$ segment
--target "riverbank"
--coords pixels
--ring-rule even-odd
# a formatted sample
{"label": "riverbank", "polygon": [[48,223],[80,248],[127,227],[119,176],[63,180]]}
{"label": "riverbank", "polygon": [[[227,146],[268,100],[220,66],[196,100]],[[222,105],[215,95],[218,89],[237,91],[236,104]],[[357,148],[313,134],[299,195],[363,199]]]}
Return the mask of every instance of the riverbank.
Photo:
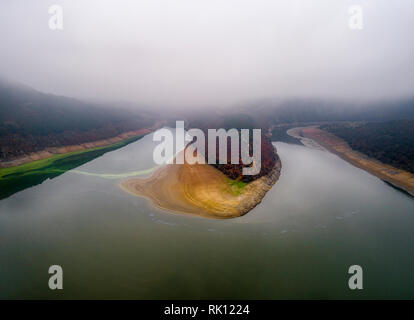
{"label": "riverbank", "polygon": [[249,183],[232,180],[211,165],[205,164],[169,164],[159,169],[150,177],[146,179],[130,179],[121,183],[121,187],[126,191],[134,195],[146,197],[157,207],[171,212],[196,215],[211,218],[223,219],[239,217],[247,213],[260,203],[267,192],[279,178],[281,167],[280,158],[269,174]]}
{"label": "riverbank", "polygon": [[24,163],[16,166],[11,166],[0,169],[0,199],[5,198],[17,192],[41,183],[47,179],[51,179],[67,171],[77,167],[98,157],[107,152],[115,150],[135,141],[139,139],[150,132],[147,128],[135,131],[126,133],[110,139],[87,143],[76,146],[61,147],[52,154],[52,150],[26,158],[24,161],[38,157],[42,159]]}
{"label": "riverbank", "polygon": [[384,181],[406,192],[412,196],[414,196],[414,174],[380,162],[352,149],[345,141],[334,135],[315,127],[304,127],[302,128],[295,128],[297,133],[303,138],[312,140],[324,148],[337,155],[346,161],[374,175]]}
{"label": "riverbank", "polygon": [[28,154],[18,158],[13,159],[9,161],[4,161],[0,162],[0,169],[5,168],[15,167],[36,161],[48,159],[57,156],[55,155],[69,154],[74,152],[91,150],[96,148],[109,146],[134,137],[141,136],[152,131],[146,128],[133,131],[126,132],[118,135],[112,138],[100,140],[74,145],[65,146],[59,147],[50,147],[40,151]]}

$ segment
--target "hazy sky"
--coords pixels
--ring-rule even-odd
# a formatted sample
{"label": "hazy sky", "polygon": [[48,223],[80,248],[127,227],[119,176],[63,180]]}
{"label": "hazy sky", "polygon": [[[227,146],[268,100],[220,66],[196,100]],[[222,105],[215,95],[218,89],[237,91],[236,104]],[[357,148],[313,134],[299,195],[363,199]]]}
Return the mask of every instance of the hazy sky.
{"label": "hazy sky", "polygon": [[[0,5],[0,74],[44,91],[83,98],[123,100],[146,104],[189,107],[229,105],[249,98],[302,96],[353,98],[397,97],[414,94],[414,0],[300,0],[130,0],[81,0],[53,1],[1,0]],[[48,7],[54,4],[62,5],[63,11],[63,30],[50,31]],[[348,24],[350,16],[348,10],[351,5],[361,5],[363,10],[363,30],[351,30]]]}

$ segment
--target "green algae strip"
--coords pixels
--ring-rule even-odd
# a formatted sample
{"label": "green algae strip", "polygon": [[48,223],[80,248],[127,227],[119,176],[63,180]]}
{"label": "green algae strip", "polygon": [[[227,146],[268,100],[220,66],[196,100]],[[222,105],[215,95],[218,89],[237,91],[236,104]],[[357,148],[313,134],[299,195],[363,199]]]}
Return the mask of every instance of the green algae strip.
{"label": "green algae strip", "polygon": [[143,137],[145,135],[139,135],[118,142],[110,145],[75,151],[63,154],[57,154],[49,158],[35,161],[17,166],[0,169],[0,199],[5,198],[17,192],[27,188],[41,183],[48,178],[51,179],[62,174],[67,171],[77,167],[94,159],[102,155],[107,152],[115,150],[127,145]]}

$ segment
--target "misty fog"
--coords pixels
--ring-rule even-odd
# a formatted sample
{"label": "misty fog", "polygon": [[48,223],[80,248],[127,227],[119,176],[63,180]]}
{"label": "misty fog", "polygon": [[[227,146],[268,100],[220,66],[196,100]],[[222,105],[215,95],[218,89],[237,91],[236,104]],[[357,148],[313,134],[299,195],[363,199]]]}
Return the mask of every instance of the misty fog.
{"label": "misty fog", "polygon": [[[413,95],[414,71],[414,44],[412,33],[414,21],[414,2],[407,0],[350,1],[346,0],[281,0],[144,0],[134,1],[96,0],[68,1],[50,0],[29,1],[19,0],[5,0],[0,2],[0,75],[24,83],[41,91],[86,99],[105,101],[126,101],[143,105],[194,108],[213,106],[230,106],[250,99],[296,97],[314,97],[342,99],[369,99],[406,97]],[[48,25],[50,17],[48,10],[53,3],[63,7],[63,30],[51,30]],[[348,10],[351,5],[361,5],[363,12],[363,28],[355,30],[349,27],[350,14]]]}

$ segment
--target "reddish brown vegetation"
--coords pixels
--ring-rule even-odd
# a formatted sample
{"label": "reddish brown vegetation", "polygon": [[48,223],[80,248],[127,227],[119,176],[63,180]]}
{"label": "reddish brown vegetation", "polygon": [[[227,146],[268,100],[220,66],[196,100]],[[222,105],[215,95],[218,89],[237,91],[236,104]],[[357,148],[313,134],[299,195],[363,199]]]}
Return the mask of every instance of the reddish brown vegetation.
{"label": "reddish brown vegetation", "polygon": [[[219,146],[216,142],[216,164],[212,165],[222,172],[231,179],[247,182],[253,181],[265,175],[269,174],[274,167],[278,159],[278,155],[276,153],[271,141],[264,133],[267,130],[262,130],[261,137],[261,168],[259,173],[255,175],[243,175],[243,168],[250,166],[242,163],[241,156],[239,156],[239,164],[231,164],[231,148],[230,139],[228,139],[227,148],[227,164],[219,164]],[[227,130],[230,129],[229,125],[225,125],[219,126],[223,123],[216,119],[213,121],[197,121],[197,124],[204,133],[206,138],[206,156],[208,153],[208,129],[218,129],[223,127]],[[252,143],[252,130],[250,130],[250,156],[253,152]],[[240,133],[239,135],[239,151],[240,149]],[[251,129],[255,124],[250,124]]]}

